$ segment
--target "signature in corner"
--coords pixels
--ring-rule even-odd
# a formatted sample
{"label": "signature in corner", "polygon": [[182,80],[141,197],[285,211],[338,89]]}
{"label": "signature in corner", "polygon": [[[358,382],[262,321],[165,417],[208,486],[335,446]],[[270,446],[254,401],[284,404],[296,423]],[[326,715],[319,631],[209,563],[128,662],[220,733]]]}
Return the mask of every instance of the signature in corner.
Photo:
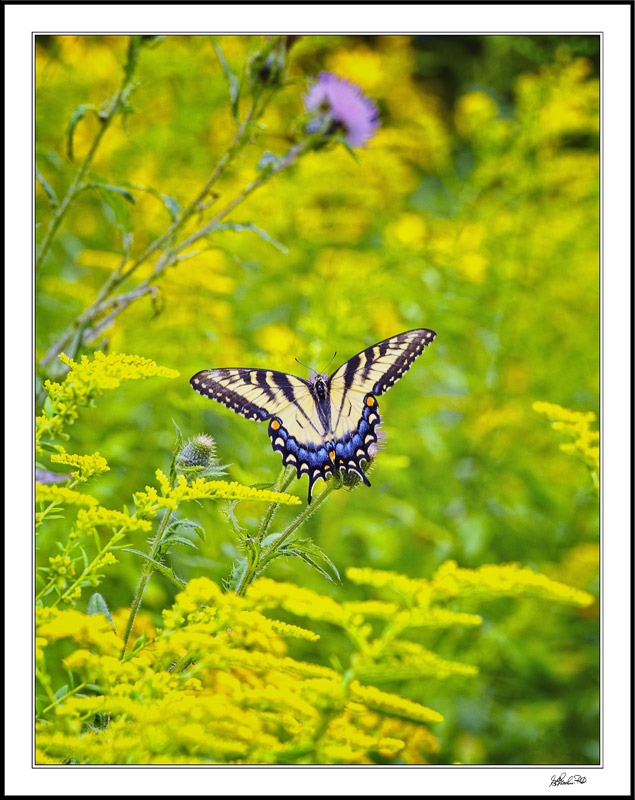
{"label": "signature in corner", "polygon": [[554,774],[551,778],[550,787],[577,784],[585,784],[587,781],[586,777],[579,775],[573,775],[567,776],[566,772],[562,772],[559,776]]}

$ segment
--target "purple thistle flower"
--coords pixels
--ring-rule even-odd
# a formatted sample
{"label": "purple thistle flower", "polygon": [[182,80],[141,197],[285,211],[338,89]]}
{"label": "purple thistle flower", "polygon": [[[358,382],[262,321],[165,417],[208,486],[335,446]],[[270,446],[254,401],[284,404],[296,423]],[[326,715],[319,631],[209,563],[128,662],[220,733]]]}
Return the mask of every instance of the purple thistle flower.
{"label": "purple thistle flower", "polygon": [[[374,102],[363,94],[359,86],[332,73],[321,72],[316,82],[311,85],[308,93],[304,98],[305,106],[308,111],[323,112],[329,116],[336,128],[343,128],[344,137],[350,147],[360,147],[373,137],[380,124],[378,110]],[[307,128],[308,132],[315,132],[321,128],[313,123]]]}

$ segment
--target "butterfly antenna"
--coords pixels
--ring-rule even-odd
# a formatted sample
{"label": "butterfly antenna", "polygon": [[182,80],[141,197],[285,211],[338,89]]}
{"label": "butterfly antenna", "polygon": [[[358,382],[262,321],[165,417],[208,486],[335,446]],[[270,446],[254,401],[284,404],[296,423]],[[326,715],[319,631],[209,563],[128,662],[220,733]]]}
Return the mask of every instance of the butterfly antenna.
{"label": "butterfly antenna", "polygon": [[297,357],[293,359],[299,364],[307,369],[311,372],[316,372],[313,369],[297,359]]}
{"label": "butterfly antenna", "polygon": [[328,368],[333,361],[336,355],[337,355],[337,351],[335,351],[334,354],[326,366],[324,370],[324,374]]}

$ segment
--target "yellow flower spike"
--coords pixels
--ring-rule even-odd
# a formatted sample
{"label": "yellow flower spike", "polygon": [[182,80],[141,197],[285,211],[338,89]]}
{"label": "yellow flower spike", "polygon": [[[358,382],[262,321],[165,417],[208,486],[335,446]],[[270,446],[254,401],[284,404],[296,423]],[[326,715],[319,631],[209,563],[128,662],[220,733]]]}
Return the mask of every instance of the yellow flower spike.
{"label": "yellow flower spike", "polygon": [[170,488],[169,480],[161,470],[157,470],[156,475],[163,496],[159,496],[154,488],[147,486],[145,492],[137,492],[134,497],[138,507],[142,508],[144,512],[154,515],[159,508],[169,508],[175,511],[181,502],[205,499],[255,500],[290,505],[297,505],[302,504],[300,498],[286,493],[255,489],[238,483],[219,480],[208,480],[199,477],[188,484],[186,477],[180,475],[175,486]]}
{"label": "yellow flower spike", "polygon": [[464,596],[475,594],[497,594],[517,596],[526,594],[549,598],[581,607],[591,605],[594,601],[593,595],[552,580],[541,574],[517,564],[484,565],[475,570],[459,568],[454,561],[444,563],[436,572],[432,581],[433,591],[441,596],[447,593],[448,580],[452,582],[452,590],[449,594]]}
{"label": "yellow flower spike", "polygon": [[135,515],[104,508],[100,505],[89,509],[79,509],[75,528],[81,533],[89,533],[97,527],[104,526],[119,529],[123,531],[134,531],[149,532],[152,527],[151,521],[140,519]]}
{"label": "yellow flower spike", "polygon": [[91,400],[100,395],[106,390],[119,388],[121,382],[143,379],[155,376],[174,378],[180,374],[176,371],[156,365],[152,360],[138,356],[113,353],[105,354],[100,351],[96,351],[92,360],[84,355],[78,363],[62,353],[59,357],[60,361],[70,368],[64,381],[60,383],[47,380],[43,385],[51,404],[36,420],[36,452],[42,452],[41,438],[51,439],[61,434],[66,426],[73,423],[77,418],[79,405],[89,405]]}
{"label": "yellow flower spike", "polygon": [[377,588],[386,588],[391,590],[403,600],[416,603],[419,597],[426,598],[425,592],[428,582],[423,579],[412,579],[394,572],[364,568],[351,568],[346,569],[346,575],[353,583],[367,585]]}
{"label": "yellow flower spike", "polygon": [[111,652],[115,653],[120,651],[121,645],[120,641],[113,631],[110,622],[101,615],[88,616],[77,611],[71,609],[60,612],[56,617],[41,624],[38,629],[38,635],[52,641],[63,638],[69,638],[79,644],[86,644],[95,646],[104,653]]}
{"label": "yellow flower spike", "polygon": [[384,692],[374,687],[363,686],[357,681],[352,681],[350,685],[351,697],[363,703],[367,708],[384,712],[390,715],[401,717],[417,722],[443,722],[443,716],[436,711],[396,695]]}
{"label": "yellow flower spike", "polygon": [[83,494],[75,490],[53,484],[44,484],[36,483],[35,485],[37,502],[59,502],[66,505],[76,505],[89,508],[98,504],[98,501],[92,496]]}
{"label": "yellow flower spike", "polygon": [[78,471],[72,473],[72,477],[76,480],[84,481],[93,476],[101,474],[110,470],[108,465],[106,459],[101,456],[99,452],[93,453],[95,454],[82,456],[73,454],[63,453],[53,454],[51,457],[51,462],[75,466],[78,467]]}
{"label": "yellow flower spike", "polygon": [[247,590],[246,597],[259,609],[266,609],[279,607],[299,616],[304,616],[310,619],[322,620],[345,626],[348,620],[348,615],[341,605],[331,598],[319,594],[310,590],[299,587],[294,584],[278,582],[265,578],[258,578]]}

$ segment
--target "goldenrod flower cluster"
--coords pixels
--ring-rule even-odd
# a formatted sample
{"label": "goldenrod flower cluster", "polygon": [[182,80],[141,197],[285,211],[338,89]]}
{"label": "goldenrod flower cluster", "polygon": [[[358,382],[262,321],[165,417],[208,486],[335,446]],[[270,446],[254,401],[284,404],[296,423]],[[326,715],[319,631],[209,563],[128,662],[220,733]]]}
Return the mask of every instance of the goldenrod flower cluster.
{"label": "goldenrod flower cluster", "polygon": [[572,441],[561,444],[560,449],[564,452],[577,456],[588,466],[595,490],[599,492],[599,472],[600,466],[599,431],[591,429],[590,425],[598,419],[593,412],[576,412],[556,404],[543,401],[537,401],[532,404],[534,411],[547,417],[551,422],[552,428],[564,434]]}
{"label": "goldenrod flower cluster", "polygon": [[101,456],[99,452],[89,455],[83,455],[69,454],[64,452],[61,452],[51,455],[51,462],[74,466],[79,469],[71,474],[75,482],[85,482],[91,477],[98,475],[110,470],[105,458]]}
{"label": "goldenrod flower cluster", "polygon": [[[250,586],[245,597],[225,592],[208,578],[193,579],[163,614],[163,629],[148,628],[123,660],[120,634],[100,613],[90,617],[73,610],[40,609],[37,622],[38,673],[42,686],[48,685],[46,667],[59,640],[69,640],[75,648],[63,658],[63,665],[75,682],[65,695],[41,702],[37,728],[37,761],[42,764],[323,764],[426,763],[440,748],[429,726],[443,722],[442,714],[417,700],[379,688],[375,683],[433,676],[440,679],[453,675],[469,678],[477,673],[476,666],[445,660],[412,639],[401,639],[400,633],[434,608],[454,614],[453,624],[477,624],[480,618],[430,604],[480,588],[486,593],[522,593],[528,586],[551,599],[585,605],[586,595],[515,566],[467,571],[448,561],[430,581],[408,579],[395,573],[348,570],[354,580],[397,595],[394,601],[370,600],[341,604],[331,598],[288,584],[261,578]],[[309,658],[318,634],[309,628],[274,618],[276,609],[314,623],[339,626],[351,641],[351,654],[333,653],[332,666],[293,657],[288,640],[304,639],[303,653]],[[368,618],[382,621],[377,629],[368,623]],[[440,615],[440,625],[452,624]]]}
{"label": "goldenrod flower cluster", "polygon": [[89,507],[97,505],[98,501],[93,497],[66,487],[59,486],[54,484],[44,484],[36,483],[35,487],[36,491],[36,502],[50,502]]}
{"label": "goldenrod flower cluster", "polygon": [[87,405],[106,390],[118,388],[122,382],[143,379],[155,376],[175,378],[179,375],[178,371],[159,366],[151,360],[139,356],[114,353],[105,354],[98,350],[91,359],[83,355],[78,363],[62,353],[58,358],[70,369],[63,383],[46,380],[44,386],[48,399],[43,411],[36,420],[36,445],[41,453],[40,440],[44,437],[51,439],[62,434],[66,426],[73,423],[78,418],[78,407]]}
{"label": "goldenrod flower cluster", "polygon": [[135,500],[139,514],[154,516],[160,509],[165,508],[176,510],[181,502],[192,500],[209,499],[252,500],[258,500],[289,505],[298,505],[301,501],[297,496],[249,487],[238,483],[198,478],[189,482],[184,475],[178,475],[174,486],[170,485],[169,478],[158,468],[156,475],[161,494],[154,487],[146,486],[146,490],[135,493]]}

